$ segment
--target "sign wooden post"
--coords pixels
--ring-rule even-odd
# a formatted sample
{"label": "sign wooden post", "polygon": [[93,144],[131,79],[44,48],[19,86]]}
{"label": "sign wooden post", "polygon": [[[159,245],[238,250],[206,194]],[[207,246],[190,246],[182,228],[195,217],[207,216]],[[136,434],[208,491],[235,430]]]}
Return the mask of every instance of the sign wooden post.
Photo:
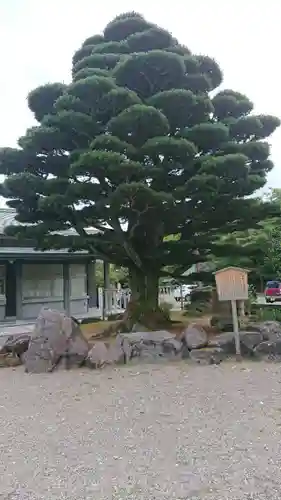
{"label": "sign wooden post", "polygon": [[236,353],[237,357],[241,357],[241,353],[237,307],[237,300],[248,300],[248,270],[237,267],[227,267],[215,272],[215,277],[218,297],[219,301],[231,301],[233,327]]}
{"label": "sign wooden post", "polygon": [[237,303],[235,300],[231,300],[232,316],[233,323],[233,327],[235,342],[236,355],[239,356],[241,356],[241,349],[240,342],[239,327],[237,311]]}
{"label": "sign wooden post", "polygon": [[184,302],[183,291],[183,287],[181,283],[180,288],[180,296],[181,310],[185,309],[184,308]]}

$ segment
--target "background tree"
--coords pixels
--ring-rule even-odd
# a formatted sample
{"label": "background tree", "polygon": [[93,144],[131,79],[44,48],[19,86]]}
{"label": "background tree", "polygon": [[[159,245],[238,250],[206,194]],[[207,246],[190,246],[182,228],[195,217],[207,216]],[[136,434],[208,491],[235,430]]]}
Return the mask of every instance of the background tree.
{"label": "background tree", "polygon": [[[233,265],[244,267],[250,270],[249,279],[251,284],[253,284],[259,291],[263,291],[266,280],[281,278],[281,228],[280,217],[274,217],[268,218],[258,223],[256,227],[243,231],[238,231],[231,234],[222,236],[219,241],[222,246],[222,252],[226,255],[218,259],[213,258],[213,265],[217,268]],[[281,189],[271,189],[263,198],[272,203],[281,210]],[[208,275],[205,275],[205,279],[208,279]]]}
{"label": "background tree", "polygon": [[[125,287],[128,286],[128,274],[127,270],[123,267],[119,267],[114,265],[110,265],[109,275],[111,286],[115,287],[117,283],[121,283],[120,284]],[[104,271],[102,262],[97,261],[99,262],[96,262],[96,283],[98,287],[103,287],[104,285]]]}
{"label": "background tree", "polygon": [[[159,317],[158,298],[158,281],[163,268],[176,264],[179,275],[194,263],[204,261],[222,249],[216,244],[218,235],[250,228],[273,211],[269,202],[263,204],[248,196],[266,183],[266,174],[274,167],[269,157],[269,146],[265,139],[279,126],[279,120],[273,116],[252,114],[253,104],[245,95],[231,90],[214,91],[222,82],[222,71],[211,57],[193,54],[167,31],[147,21],[139,14],[132,12],[117,17],[105,27],[103,34],[88,37],[73,57],[72,80],[69,85],[51,84],[40,87],[29,94],[28,104],[39,123],[18,140],[18,149],[3,148],[0,157],[0,171],[7,176],[2,187],[2,194],[9,199],[8,205],[17,209],[17,219],[24,225],[9,230],[14,234],[33,237],[41,248],[66,247],[87,249],[94,254],[129,269],[132,297],[127,320],[147,323]],[[57,232],[74,227],[80,238],[67,238]],[[97,230],[91,236],[86,230],[90,227]],[[178,235],[175,239],[165,239],[170,235]]]}

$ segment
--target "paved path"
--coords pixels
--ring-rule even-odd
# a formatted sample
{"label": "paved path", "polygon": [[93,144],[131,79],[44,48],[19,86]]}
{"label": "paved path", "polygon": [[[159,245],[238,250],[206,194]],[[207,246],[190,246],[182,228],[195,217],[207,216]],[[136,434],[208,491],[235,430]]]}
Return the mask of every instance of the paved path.
{"label": "paved path", "polygon": [[[34,327],[34,323],[30,323],[15,325],[11,325],[11,326],[7,324],[1,326],[1,322],[0,325],[0,336],[4,336],[17,335],[30,333],[33,331]],[[0,499],[1,500],[1,496]]]}
{"label": "paved path", "polygon": [[219,366],[199,367],[182,363],[168,365],[123,367],[101,371],[83,371],[59,372],[46,375],[24,375],[22,368],[1,370],[0,383],[0,498],[8,500],[149,500],[227,500],[279,500],[281,488],[281,372],[280,365],[259,363],[241,364],[226,363]]}

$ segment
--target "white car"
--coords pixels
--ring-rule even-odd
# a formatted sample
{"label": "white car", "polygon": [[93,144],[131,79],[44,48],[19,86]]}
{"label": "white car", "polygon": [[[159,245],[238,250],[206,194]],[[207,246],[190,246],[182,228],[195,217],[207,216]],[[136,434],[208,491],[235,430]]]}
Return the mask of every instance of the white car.
{"label": "white car", "polygon": [[175,289],[173,293],[175,300],[178,301],[182,300],[182,299],[186,301],[188,300],[193,289],[194,290],[196,287],[196,285],[191,285],[183,284],[180,288],[180,286]]}

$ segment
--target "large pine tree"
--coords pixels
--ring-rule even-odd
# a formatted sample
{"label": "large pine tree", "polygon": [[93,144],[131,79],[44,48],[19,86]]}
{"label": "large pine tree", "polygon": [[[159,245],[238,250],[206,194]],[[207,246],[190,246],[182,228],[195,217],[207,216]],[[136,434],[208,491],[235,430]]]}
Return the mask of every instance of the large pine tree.
{"label": "large pine tree", "polygon": [[[0,151],[0,172],[7,176],[1,188],[9,206],[17,209],[17,219],[24,225],[10,230],[14,234],[34,238],[40,248],[60,247],[83,248],[109,261],[129,268],[132,292],[130,314],[144,321],[153,314],[158,314],[158,280],[164,266],[176,265],[182,271],[216,253],[216,242],[219,234],[251,228],[270,211],[270,206],[259,202],[249,196],[266,183],[266,174],[273,168],[267,139],[280,123],[274,116],[252,114],[253,104],[244,94],[230,90],[213,91],[222,84],[222,71],[211,57],[193,54],[168,32],[149,22],[137,13],[127,13],[116,18],[105,27],[103,34],[87,38],[73,57],[72,80],[69,85],[54,83],[37,88],[28,95],[28,104],[39,123],[18,140],[18,149],[5,148]],[[53,233],[74,227],[80,238],[69,238]],[[87,234],[88,227],[97,229],[96,234]]]}

